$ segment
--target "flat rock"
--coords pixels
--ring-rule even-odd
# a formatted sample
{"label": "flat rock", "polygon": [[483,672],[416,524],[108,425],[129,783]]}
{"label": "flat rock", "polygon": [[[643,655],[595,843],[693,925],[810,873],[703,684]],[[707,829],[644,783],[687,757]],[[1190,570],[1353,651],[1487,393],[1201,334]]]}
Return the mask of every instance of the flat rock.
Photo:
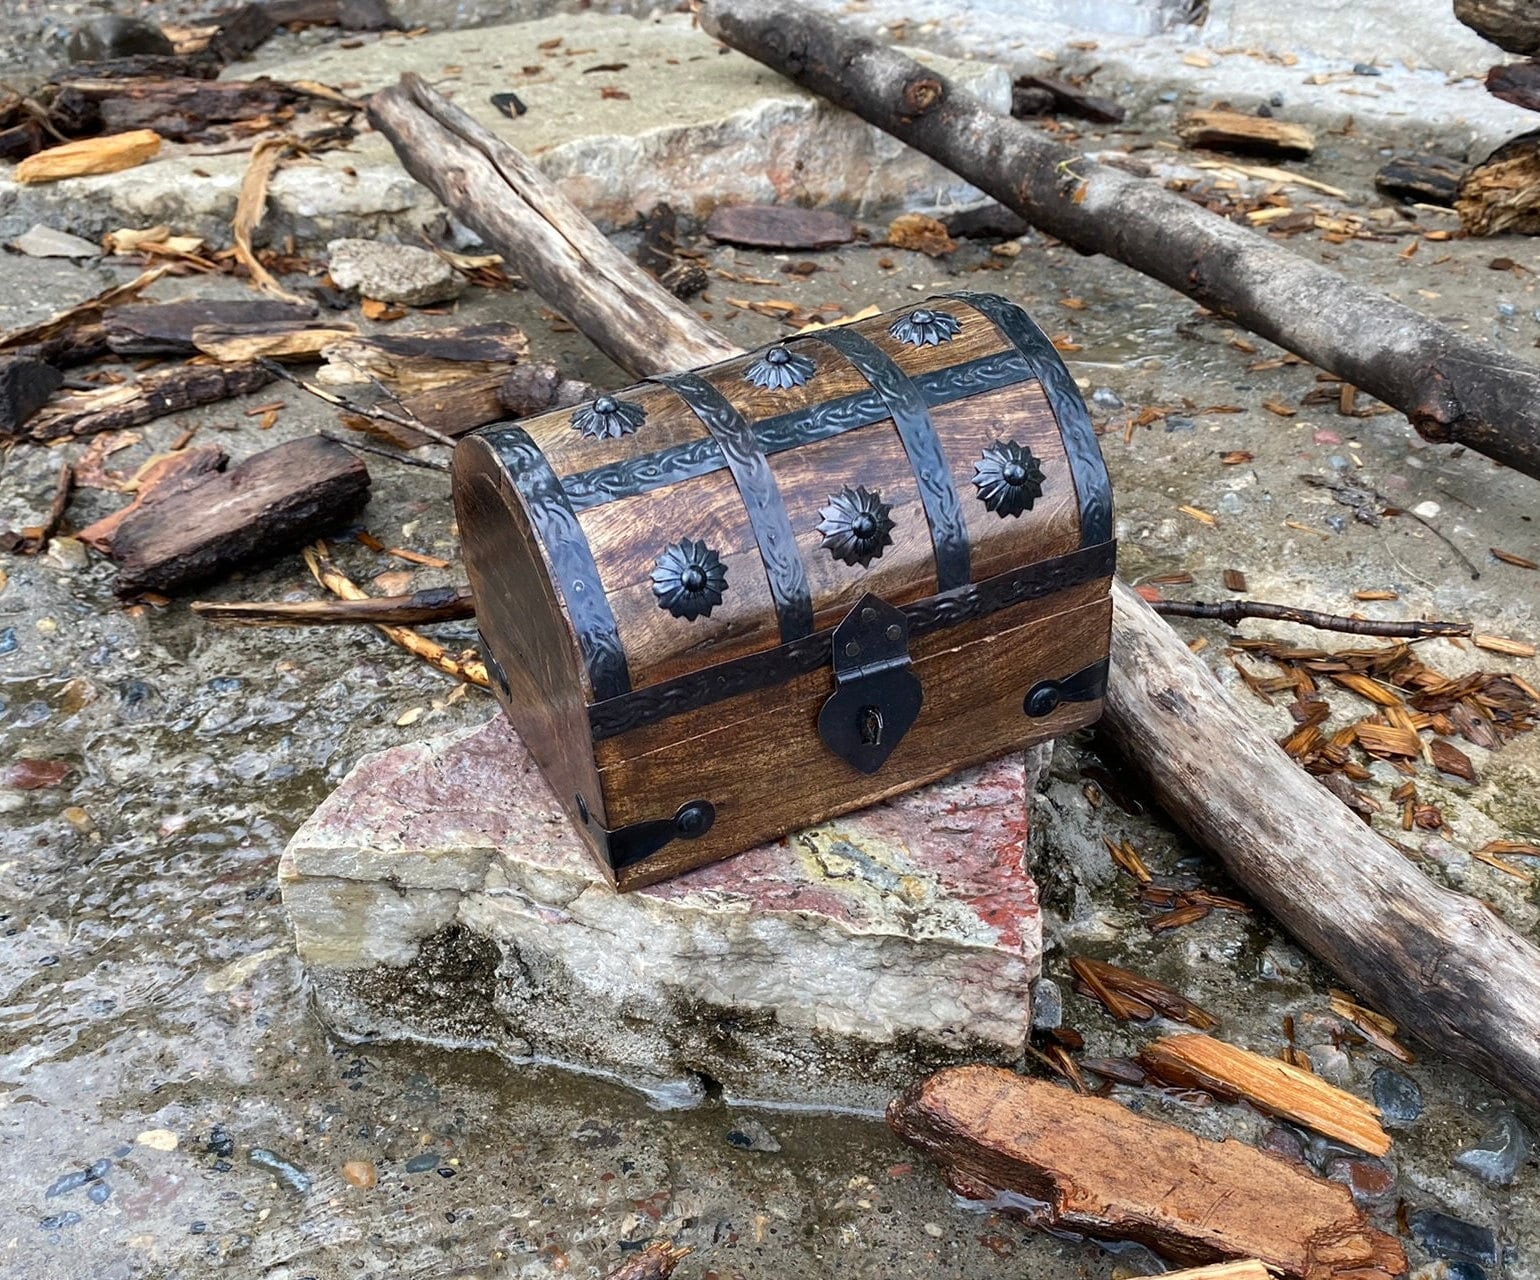
{"label": "flat rock", "polygon": [[59,257],[71,259],[85,259],[102,257],[102,250],[100,246],[81,237],[60,231],[40,223],[10,242],[7,247],[15,251],[31,257]]}
{"label": "flat rock", "polygon": [[[418,71],[482,123],[531,156],[576,205],[606,230],[628,224],[661,201],[702,219],[719,203],[791,203],[859,214],[909,203],[948,208],[981,200],[976,189],[890,137],[816,98],[739,53],[726,51],[679,13],[649,20],[585,13],[412,38],[392,32],[354,49],[331,43],[289,60],[238,64],[226,76],[321,81],[358,97],[397,82],[404,71]],[[23,189],[0,170],[0,237],[12,237],[41,220],[90,237],[123,226],[172,225],[177,231],[227,239],[247,154],[197,154],[194,148],[166,145],[155,162],[115,174]],[[439,206],[402,168],[382,136],[366,130],[351,146],[285,164],[273,178],[260,235],[273,244],[292,234],[303,247],[343,236],[415,235]],[[923,56],[1003,113],[1010,106],[1009,74],[1003,67]],[[491,105],[492,94],[516,92],[529,110],[511,121]],[[624,64],[620,71],[590,70]]]}
{"label": "flat rock", "polygon": [[1015,1062],[1027,1046],[1029,987],[1040,971],[1041,933],[1036,887],[1023,866],[1028,796],[1046,770],[1047,748],[1012,756],[661,885],[620,896],[604,883],[519,740],[500,717],[476,730],[390,749],[362,760],[290,841],[279,874],[298,945],[324,1012],[343,1035],[492,1048],[510,1059],[552,1061],[625,1080],[665,1102],[693,1102],[709,1078],[731,1099],[880,1109],[895,1090],[944,1064],[965,1061]]}
{"label": "flat rock", "polygon": [[362,239],[337,239],[328,244],[328,270],[334,284],[341,289],[358,291],[363,297],[415,306],[422,306],[454,300],[465,289],[465,280],[446,260],[426,249]]}

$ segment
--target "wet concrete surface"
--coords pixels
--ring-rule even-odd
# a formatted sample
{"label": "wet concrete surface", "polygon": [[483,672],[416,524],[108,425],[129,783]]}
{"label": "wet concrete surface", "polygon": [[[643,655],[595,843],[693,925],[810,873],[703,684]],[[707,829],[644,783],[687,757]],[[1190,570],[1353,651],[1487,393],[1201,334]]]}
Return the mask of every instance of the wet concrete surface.
{"label": "wet concrete surface", "polygon": [[[360,754],[484,719],[493,708],[366,630],[216,630],[191,616],[185,600],[126,611],[110,594],[111,569],[61,544],[43,558],[0,560],[0,772],[22,756],[66,765],[55,786],[0,785],[0,1180],[0,1273],[20,1277],[484,1277],[600,1274],[639,1242],[663,1234],[695,1247],[679,1276],[1107,1277],[1156,1271],[1155,1260],[1047,1236],[954,1201],[935,1175],[872,1119],[701,1108],[658,1113],[624,1087],[503,1064],[476,1052],[342,1044],[314,1016],[273,881],[283,842]],[[1247,368],[1276,353],[1132,272],[1030,236],[1013,258],[970,243],[940,262],[874,245],[814,256],[813,275],[783,274],[777,255],[714,249],[709,265],[768,285],[716,278],[698,309],[746,346],[778,338],[784,327],[730,299],[888,307],[956,286],[1005,292],[1081,349],[1068,355],[1095,406],[1117,492],[1122,571],[1130,580],[1187,570],[1196,582],[1167,593],[1219,598],[1224,568],[1245,571],[1252,596],[1338,612],[1459,618],[1530,642],[1540,636],[1540,574],[1494,560],[1490,546],[1540,560],[1535,485],[1472,454],[1422,445],[1398,415],[1346,419],[1328,404],[1277,417],[1263,401],[1297,402],[1317,384],[1306,367]],[[1049,968],[1091,1056],[1131,1052],[1161,1029],[1118,1024],[1068,988],[1067,955],[1109,958],[1168,982],[1223,1018],[1223,1037],[1270,1054],[1282,1049],[1284,1016],[1322,1074],[1366,1097],[1380,1067],[1417,1082],[1425,1103],[1417,1119],[1395,1123],[1388,1189],[1373,1164],[1304,1138],[1305,1157],[1368,1188],[1381,1226],[1405,1225],[1447,1256],[1408,1244],[1423,1277],[1540,1276],[1540,1175],[1531,1158],[1504,1187],[1454,1165],[1500,1118],[1504,1099],[1427,1047],[1407,1066],[1362,1043],[1326,1010],[1330,980],[1264,919],[1227,912],[1154,936],[1142,926],[1133,883],[1111,865],[1100,836],[1131,839],[1155,872],[1228,890],[1217,868],[1157,815],[1089,801],[1084,768],[1124,772],[1087,738],[1062,745],[1032,853],[1049,914]],[[1533,246],[1417,239],[1331,243],[1309,234],[1293,246],[1472,332],[1528,353],[1540,335]],[[1400,833],[1389,806],[1376,825],[1422,850],[1429,872],[1488,901],[1531,939],[1539,936],[1535,887],[1471,859],[1467,851],[1495,835],[1540,839],[1540,745],[1532,734],[1491,756],[1473,749],[1479,784],[1418,780],[1447,810],[1449,840]],[[253,398],[288,405],[268,433],[235,402],[152,423],[108,465],[127,474],[191,426],[238,457],[335,420],[286,388]],[[388,544],[453,557],[447,486],[440,476],[370,460],[376,491],[361,523]],[[34,319],[130,273],[127,268],[68,266],[0,256],[0,327]],[[461,319],[514,318],[528,327],[534,352],[602,385],[624,379],[580,338],[555,327],[530,293],[469,294]],[[33,524],[46,508],[58,462],[86,446],[18,447],[0,456],[0,524]],[[1294,1139],[1244,1107],[1120,1089],[1133,1105],[1196,1130],[1288,1146]],[[1399,517],[1371,529],[1298,475],[1341,475],[1428,516],[1481,570],[1476,581],[1423,523]],[[385,558],[344,536],[335,550],[353,576],[378,592],[434,586],[456,575]],[[314,595],[296,555],[207,588],[208,598]],[[1341,141],[1310,171],[1363,197],[1377,157],[1371,144]],[[1423,659],[1447,671],[1512,668],[1536,683],[1540,664],[1434,642]],[[193,277],[161,282],[154,296],[241,296],[239,284]],[[1228,684],[1223,628],[1182,623]],[[75,528],[122,500],[88,488],[70,509]],[[1459,1233],[1418,1211],[1440,1211],[1495,1234]],[[1283,710],[1250,700],[1260,722],[1282,734]],[[1352,592],[1388,586],[1400,600],[1361,605]],[[349,1161],[373,1165],[373,1187],[344,1180]],[[1395,781],[1378,767],[1367,788],[1382,800]],[[1168,414],[1123,433],[1145,405]],[[1246,634],[1322,636],[1249,623]],[[1422,213],[1421,230],[1451,228],[1453,219]],[[469,642],[464,625],[436,629],[442,639]]]}

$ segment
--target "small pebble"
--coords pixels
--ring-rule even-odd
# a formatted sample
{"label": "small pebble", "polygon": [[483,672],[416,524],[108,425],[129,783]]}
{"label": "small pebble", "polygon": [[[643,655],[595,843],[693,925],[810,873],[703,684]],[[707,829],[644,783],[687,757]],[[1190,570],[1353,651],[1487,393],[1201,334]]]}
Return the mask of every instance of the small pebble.
{"label": "small pebble", "polygon": [[1094,403],[1105,408],[1116,409],[1124,407],[1124,402],[1112,388],[1103,386],[1095,389],[1091,398]]}
{"label": "small pebble", "polygon": [[1496,1266],[1500,1259],[1498,1239],[1491,1229],[1464,1221],[1438,1211],[1425,1209],[1410,1214],[1409,1225],[1413,1237],[1426,1252],[1440,1258],[1473,1262],[1483,1266]]}
{"label": "small pebble", "polygon": [[750,1118],[745,1118],[736,1122],[725,1136],[729,1144],[740,1149],[765,1153],[775,1153],[783,1149],[777,1139],[759,1122]]}
{"label": "small pebble", "polygon": [[1362,1207],[1376,1204],[1385,1201],[1395,1189],[1395,1178],[1391,1171],[1378,1161],[1347,1158],[1332,1159],[1327,1168],[1327,1176],[1348,1186],[1355,1202]]}
{"label": "small pebble", "polygon": [[1518,309],[1515,305],[1509,302],[1500,302],[1496,304],[1496,309],[1499,314],[1505,317],[1513,317],[1517,315]]}
{"label": "small pebble", "polygon": [[377,1171],[375,1165],[368,1161],[357,1160],[345,1162],[340,1169],[340,1176],[351,1186],[361,1189],[372,1189],[377,1183]]}
{"label": "small pebble", "polygon": [[941,1238],[943,1235],[943,1229],[937,1224],[933,1222],[926,1222],[922,1228],[925,1234],[933,1238]]}
{"label": "small pebble", "polygon": [[170,1152],[176,1150],[178,1143],[178,1137],[174,1132],[166,1129],[153,1129],[144,1131],[137,1135],[135,1141],[137,1145],[164,1152]]}
{"label": "small pebble", "polygon": [[1164,103],[1172,103],[1177,101],[1179,97],[1179,93],[1174,90],[1167,90],[1161,92],[1158,96],[1158,101]]}
{"label": "small pebble", "polygon": [[1316,444],[1328,445],[1341,445],[1343,441],[1341,435],[1329,429],[1319,429],[1314,432],[1313,439]]}
{"label": "small pebble", "polygon": [[1412,513],[1425,520],[1435,518],[1440,514],[1441,508],[1437,502],[1429,500],[1418,504],[1412,508]]}
{"label": "small pebble", "polygon": [[1280,92],[1274,92],[1269,99],[1270,104],[1274,107],[1280,107],[1284,105],[1284,95]]}
{"label": "small pebble", "polygon": [[1344,532],[1347,522],[1345,517],[1338,515],[1330,515],[1324,518],[1324,523],[1334,532],[1340,534]]}
{"label": "small pebble", "polygon": [[1460,1152],[1454,1159],[1455,1166],[1500,1186],[1510,1185],[1529,1156],[1533,1145],[1532,1135],[1515,1114],[1505,1111],[1499,1116],[1496,1124],[1474,1145]]}
{"label": "small pebble", "polygon": [[103,1204],[111,1197],[111,1186],[104,1181],[97,1181],[90,1185],[87,1192],[88,1199],[95,1204]]}
{"label": "small pebble", "polygon": [[1305,1143],[1297,1132],[1284,1126],[1274,1125],[1261,1140],[1260,1148],[1295,1163],[1302,1164],[1306,1163]]}
{"label": "small pebble", "polygon": [[1182,416],[1168,416],[1165,420],[1165,428],[1167,432],[1192,431],[1196,429],[1196,424],[1193,419]]}
{"label": "small pebble", "polygon": [[1044,978],[1035,983],[1031,992],[1031,1025],[1034,1030],[1048,1031],[1057,1029],[1062,1025],[1064,1008],[1062,991],[1058,984],[1050,979]]}
{"label": "small pebble", "polygon": [[1244,503],[1240,496],[1233,492],[1227,492],[1219,499],[1218,508],[1223,514],[1238,515],[1244,511]]}
{"label": "small pebble", "polygon": [[1354,75],[1372,77],[1377,77],[1383,74],[1380,69],[1370,64],[1360,62],[1354,64],[1352,70]]}
{"label": "small pebble", "polygon": [[1343,455],[1337,454],[1331,454],[1328,459],[1329,464],[1334,470],[1343,471],[1350,469],[1352,465],[1351,461]]}
{"label": "small pebble", "polygon": [[430,1171],[436,1168],[440,1162],[440,1157],[434,1152],[429,1151],[412,1157],[405,1162],[404,1168],[406,1173],[418,1173]]}
{"label": "small pebble", "polygon": [[272,1170],[284,1182],[297,1192],[304,1193],[311,1188],[311,1178],[296,1166],[280,1157],[270,1150],[262,1148],[253,1148],[249,1153],[248,1158],[252,1164]]}
{"label": "small pebble", "polygon": [[1308,1054],[1314,1073],[1329,1083],[1341,1088],[1351,1088],[1353,1081],[1353,1073],[1350,1060],[1345,1052],[1330,1043],[1310,1047]]}
{"label": "small pebble", "polygon": [[1383,1121],[1392,1125],[1413,1123],[1420,1117],[1425,1106],[1422,1091],[1416,1081],[1389,1067],[1380,1067],[1371,1076],[1371,1088],[1373,1099]]}

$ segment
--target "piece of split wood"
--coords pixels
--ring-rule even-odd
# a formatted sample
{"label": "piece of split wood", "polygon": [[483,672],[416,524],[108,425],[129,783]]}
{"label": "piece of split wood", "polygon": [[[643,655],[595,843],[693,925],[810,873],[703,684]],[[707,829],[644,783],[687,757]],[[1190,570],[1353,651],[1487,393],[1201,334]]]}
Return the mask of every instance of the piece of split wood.
{"label": "piece of split wood", "polygon": [[138,166],[153,158],[160,151],[161,137],[152,130],[145,129],[93,138],[75,140],[37,153],[19,162],[12,173],[16,181],[23,184],[36,184],[68,178],[115,172]]}
{"label": "piece of split wood", "polygon": [[1289,1064],[1201,1034],[1180,1034],[1159,1039],[1141,1051],[1137,1061],[1152,1075],[1177,1087],[1200,1089],[1228,1099],[1246,1101],[1268,1114],[1288,1119],[1379,1157],[1389,1151],[1392,1142],[1379,1123],[1377,1109],[1367,1102]]}
{"label": "piece of split wood", "polygon": [[1345,1186],[1324,1180],[1295,1164],[1232,1139],[1216,1142],[1129,1110],[1111,1099],[1082,1095],[996,1067],[971,1066],[944,1070],[905,1092],[888,1109],[888,1123],[899,1136],[937,1160],[951,1189],[967,1198],[1017,1208],[1039,1225],[1107,1239],[1133,1240],[1176,1262],[1190,1266],[1252,1258],[1286,1276],[1312,1280],[1387,1280],[1406,1271],[1406,1260],[1397,1240],[1371,1227]]}
{"label": "piece of split wood", "polygon": [[[1163,1273],[1157,1280],[1271,1280],[1271,1274],[1265,1265],[1254,1259],[1242,1260],[1183,1270]],[[1156,1277],[1135,1277],[1130,1280],[1156,1280]]]}
{"label": "piece of split wood", "polygon": [[1219,110],[1194,110],[1184,114],[1176,126],[1177,133],[1188,146],[1270,152],[1291,155],[1309,155],[1315,148],[1314,133],[1305,126],[1280,119]]}

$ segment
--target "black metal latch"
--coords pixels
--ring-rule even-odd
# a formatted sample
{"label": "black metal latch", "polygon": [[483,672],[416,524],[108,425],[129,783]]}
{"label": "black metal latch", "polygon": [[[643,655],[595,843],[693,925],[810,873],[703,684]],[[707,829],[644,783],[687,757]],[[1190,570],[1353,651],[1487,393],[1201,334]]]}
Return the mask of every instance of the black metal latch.
{"label": "black metal latch", "polygon": [[832,645],[836,690],[824,704],[817,724],[825,745],[856,769],[868,775],[879,770],[918,718],[924,696],[920,682],[913,673],[908,649],[909,621],[902,611],[868,592],[833,632]]}
{"label": "black metal latch", "polygon": [[712,827],[716,815],[715,806],[703,799],[692,800],[681,806],[671,818],[638,822],[614,829],[605,828],[591,813],[583,796],[579,794],[576,798],[579,818],[596,840],[612,869],[617,872],[647,858],[676,839],[693,840],[705,835]]}

